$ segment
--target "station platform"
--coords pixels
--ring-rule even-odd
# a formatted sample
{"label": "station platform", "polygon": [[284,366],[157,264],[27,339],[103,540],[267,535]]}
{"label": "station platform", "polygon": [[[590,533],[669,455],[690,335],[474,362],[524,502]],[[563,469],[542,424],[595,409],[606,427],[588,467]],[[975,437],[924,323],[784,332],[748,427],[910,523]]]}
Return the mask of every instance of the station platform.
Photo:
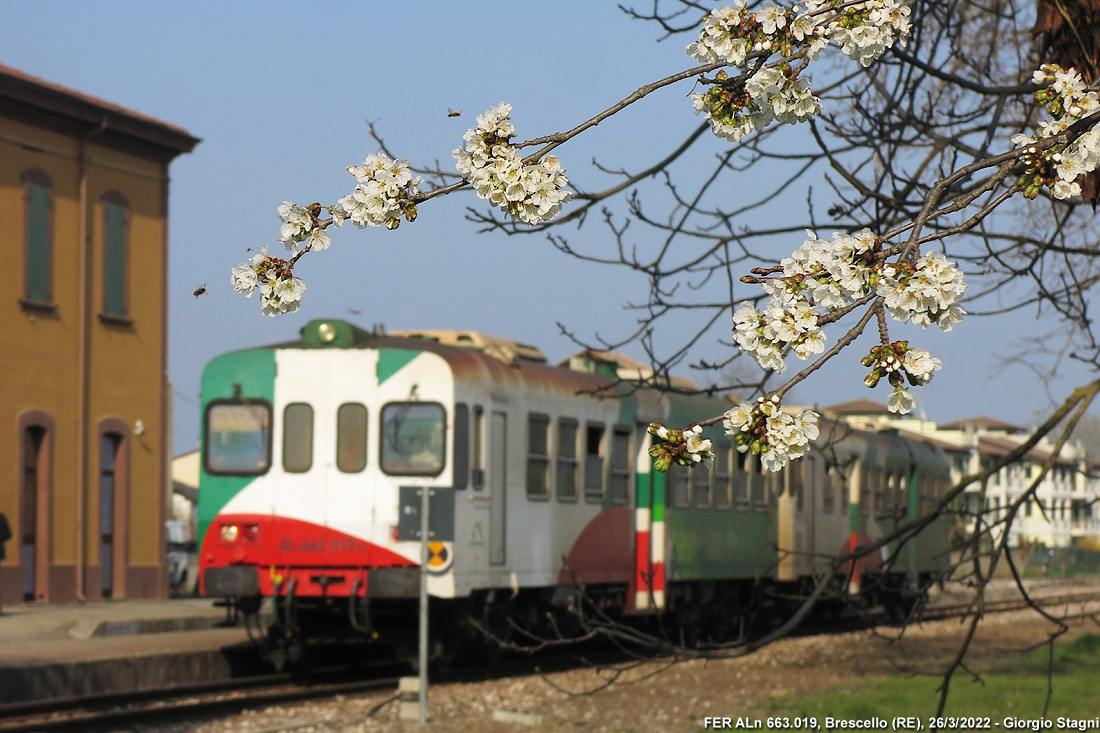
{"label": "station platform", "polygon": [[165,601],[115,601],[67,605],[5,604],[0,615],[0,704],[225,679],[255,670],[259,659],[243,625],[227,626],[226,610],[215,606],[213,599],[191,598]]}

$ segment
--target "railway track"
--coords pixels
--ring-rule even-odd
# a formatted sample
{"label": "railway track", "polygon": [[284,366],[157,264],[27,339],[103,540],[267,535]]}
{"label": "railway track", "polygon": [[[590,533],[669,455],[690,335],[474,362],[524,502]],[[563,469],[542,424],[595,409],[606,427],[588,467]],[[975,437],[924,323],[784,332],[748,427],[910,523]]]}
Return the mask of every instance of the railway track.
{"label": "railway track", "polygon": [[[1031,595],[1031,601],[1041,607],[1095,603],[1100,603],[1100,590],[1094,590],[1065,593],[1058,593]],[[972,612],[975,608],[974,601],[970,600],[964,603],[958,603],[950,605],[935,605],[924,607],[921,617],[922,620],[940,620],[959,616]],[[984,613],[1005,612],[1030,608],[1028,601],[1018,596],[1013,598],[997,599],[985,599],[983,606]]]}
{"label": "railway track", "polygon": [[[396,697],[399,669],[396,664],[377,669],[370,678],[348,679],[350,667],[335,667],[317,671],[304,683],[300,674],[284,673],[253,676],[233,680],[182,685],[163,688],[0,705],[0,733],[29,733],[33,731],[80,731],[84,733],[116,730],[130,726],[194,720],[234,714],[250,708],[389,690],[395,695],[382,701],[383,705]],[[433,681],[438,683],[473,677],[497,678],[533,672],[537,664],[544,669],[556,666],[554,662],[544,658],[537,662],[531,660],[494,667],[492,671],[472,670],[443,675],[433,674]],[[1091,603],[1100,604],[1100,588],[1086,591],[1045,593],[1031,596],[1034,602],[1043,608]],[[942,620],[960,616],[974,610],[970,602],[926,606],[920,614],[921,621]],[[1001,613],[1030,607],[1022,597],[986,599],[984,613]],[[810,634],[857,630],[850,620],[828,627],[809,626],[802,631]],[[884,617],[872,614],[863,616],[858,629],[884,624]]]}
{"label": "railway track", "polygon": [[120,693],[113,693],[12,704],[0,706],[0,733],[29,733],[35,731],[73,731],[88,732],[114,730],[137,724],[150,725],[160,722],[186,720],[236,713],[248,708],[398,688],[398,677],[378,677],[351,681],[315,682],[304,686],[295,682],[294,674],[286,673],[257,676],[225,681],[184,685]]}

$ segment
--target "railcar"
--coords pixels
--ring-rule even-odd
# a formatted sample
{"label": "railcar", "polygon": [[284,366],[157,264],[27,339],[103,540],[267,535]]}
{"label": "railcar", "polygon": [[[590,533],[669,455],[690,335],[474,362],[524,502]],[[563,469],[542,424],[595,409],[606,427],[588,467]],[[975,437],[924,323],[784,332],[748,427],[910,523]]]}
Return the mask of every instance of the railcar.
{"label": "railcar", "polygon": [[[729,402],[704,396],[630,387],[641,366],[612,353],[585,352],[552,367],[536,347],[468,332],[370,333],[339,319],[309,321],[297,341],[219,355],[207,366],[202,379],[202,460],[199,497],[200,591],[252,614],[264,598],[274,598],[273,661],[294,656],[286,640],[341,630],[405,653],[414,644],[420,574],[426,573],[436,653],[459,653],[480,638],[474,627],[505,637],[517,622],[535,633],[567,630],[579,589],[607,614],[629,620],[660,616],[686,633],[719,634],[784,597],[793,597],[827,567],[827,558],[875,539],[928,508],[947,486],[947,462],[936,448],[895,434],[860,431],[830,422],[809,454],[778,474],[762,473],[757,460],[735,451],[719,426],[705,429],[717,452],[711,469],[651,471],[649,422],[683,426],[728,409]],[[939,521],[903,547],[890,546],[837,572],[833,599],[901,599],[946,565],[947,526]],[[420,568],[420,490],[430,491],[429,561]]]}

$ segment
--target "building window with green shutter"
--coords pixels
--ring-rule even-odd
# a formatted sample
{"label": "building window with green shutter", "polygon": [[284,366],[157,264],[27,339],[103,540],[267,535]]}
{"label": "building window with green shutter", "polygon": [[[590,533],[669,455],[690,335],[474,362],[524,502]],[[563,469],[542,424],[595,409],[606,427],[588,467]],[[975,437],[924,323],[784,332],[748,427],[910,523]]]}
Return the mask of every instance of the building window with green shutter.
{"label": "building window with green shutter", "polygon": [[23,171],[21,176],[24,200],[24,230],[25,256],[23,306],[38,309],[54,309],[52,285],[53,205],[52,179],[44,172],[37,169]]}
{"label": "building window with green shutter", "polygon": [[104,194],[101,201],[103,227],[103,305],[102,316],[108,319],[128,319],[128,295],[127,290],[130,208],[126,199],[119,193],[112,191]]}

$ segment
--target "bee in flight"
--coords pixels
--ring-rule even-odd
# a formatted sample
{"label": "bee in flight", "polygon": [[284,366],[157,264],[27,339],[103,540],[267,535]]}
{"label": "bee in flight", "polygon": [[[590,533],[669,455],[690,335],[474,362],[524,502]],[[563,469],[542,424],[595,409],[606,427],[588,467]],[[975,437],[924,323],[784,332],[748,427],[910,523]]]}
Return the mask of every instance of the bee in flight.
{"label": "bee in flight", "polygon": [[447,116],[450,117],[458,117],[461,115],[461,111],[456,111],[450,108],[448,108],[448,112]]}
{"label": "bee in flight", "polygon": [[206,284],[204,283],[203,285],[196,289],[192,293],[195,298],[207,294]]}

